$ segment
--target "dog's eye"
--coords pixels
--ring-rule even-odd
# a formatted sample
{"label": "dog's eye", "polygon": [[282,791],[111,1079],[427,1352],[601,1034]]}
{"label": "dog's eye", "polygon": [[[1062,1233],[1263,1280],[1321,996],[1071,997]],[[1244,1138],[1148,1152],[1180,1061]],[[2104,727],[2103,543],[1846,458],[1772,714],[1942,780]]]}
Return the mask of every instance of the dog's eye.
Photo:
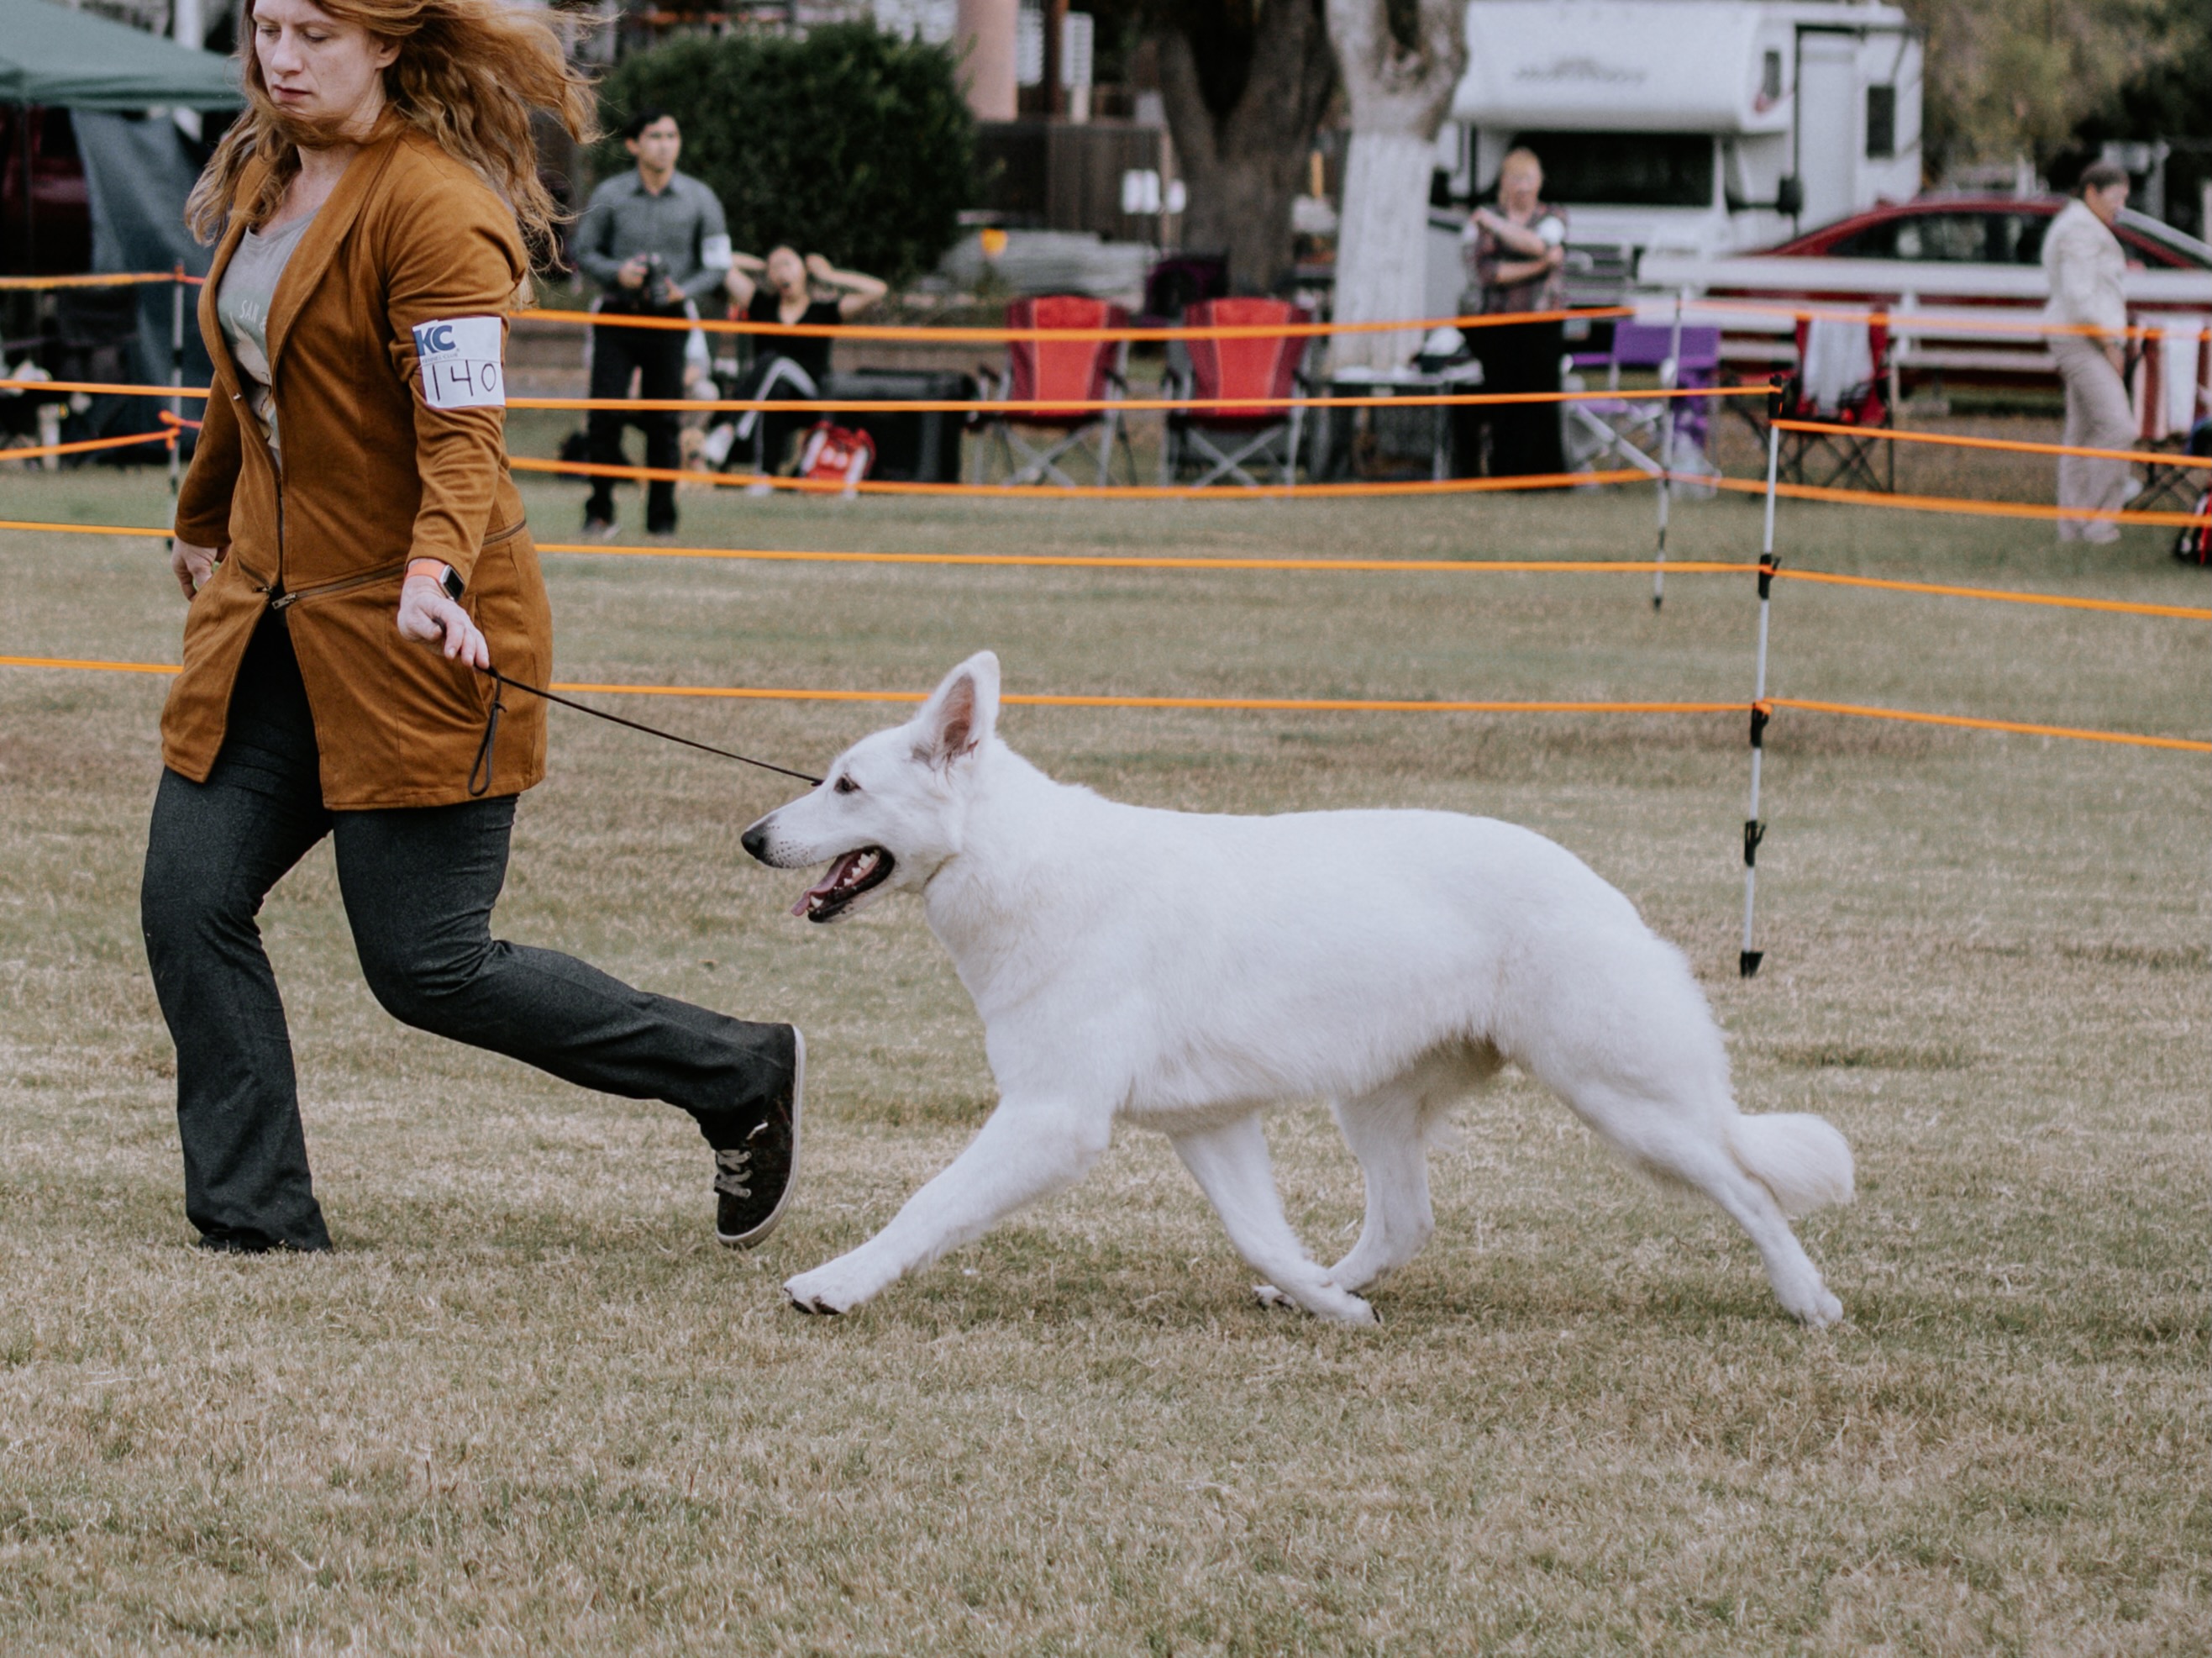
{"label": "dog's eye", "polygon": [[838,777],[834,785],[834,791],[840,794],[849,794],[860,792],[860,785],[848,773]]}

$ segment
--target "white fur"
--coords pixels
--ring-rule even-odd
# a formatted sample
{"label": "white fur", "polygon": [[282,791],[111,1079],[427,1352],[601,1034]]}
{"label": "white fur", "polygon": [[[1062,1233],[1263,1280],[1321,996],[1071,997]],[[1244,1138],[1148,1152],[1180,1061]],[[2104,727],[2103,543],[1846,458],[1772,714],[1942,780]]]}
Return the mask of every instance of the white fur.
{"label": "white fur", "polygon": [[[1412,1258],[1433,1229],[1424,1147],[1450,1107],[1509,1061],[1542,1081],[1634,1167],[1708,1195],[1751,1235],[1784,1308],[1813,1326],[1832,1326],[1843,1314],[1784,1217],[1852,1196],[1852,1155],[1839,1133],[1814,1116],[1739,1116],[1721,1037],[1681,954],[1647,930],[1628,900],[1564,849],[1526,829],[1440,811],[1349,811],[1262,817],[1201,815],[1131,807],[1050,779],[995,739],[999,664],[987,651],[957,667],[910,722],[867,737],[839,758],[824,784],[751,826],[746,849],[776,868],[811,867],[867,845],[888,850],[896,867],[877,891],[916,891],[981,1016],[1001,1101],[968,1148],[870,1240],[785,1286],[802,1309],[842,1313],[983,1232],[1011,1210],[1080,1179],[1104,1152],[1117,1118],[1167,1132],[1244,1259],[1272,1281],[1261,1292],[1333,1320],[1371,1320],[1359,1292]],[[1331,1267],[1310,1260],[1280,1211],[1259,1114],[1275,1101],[1325,1097],[1366,1179],[1365,1226],[1351,1252]]]}

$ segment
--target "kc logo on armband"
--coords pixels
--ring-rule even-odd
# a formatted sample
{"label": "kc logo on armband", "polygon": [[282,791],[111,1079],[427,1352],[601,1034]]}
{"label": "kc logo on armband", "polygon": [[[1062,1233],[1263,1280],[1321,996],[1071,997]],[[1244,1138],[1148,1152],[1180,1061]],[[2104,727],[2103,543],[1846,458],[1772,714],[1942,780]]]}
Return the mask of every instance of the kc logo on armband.
{"label": "kc logo on armband", "polygon": [[486,315],[424,322],[413,327],[425,405],[436,410],[505,405],[501,318]]}

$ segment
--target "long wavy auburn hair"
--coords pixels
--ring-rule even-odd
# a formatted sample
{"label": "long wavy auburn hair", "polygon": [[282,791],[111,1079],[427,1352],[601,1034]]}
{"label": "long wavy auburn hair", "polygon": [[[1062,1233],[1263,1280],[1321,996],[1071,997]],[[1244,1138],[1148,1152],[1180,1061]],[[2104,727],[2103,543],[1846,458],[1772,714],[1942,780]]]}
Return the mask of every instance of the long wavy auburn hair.
{"label": "long wavy auburn hair", "polygon": [[[398,43],[398,55],[382,73],[386,102],[378,131],[395,121],[411,126],[471,167],[511,208],[536,265],[550,262],[561,211],[538,176],[532,113],[547,111],[580,143],[598,137],[595,101],[588,79],[568,62],[550,17],[496,0],[314,0],[335,21],[356,23],[381,41]],[[246,0],[240,21],[242,80],[248,107],[218,144],[187,200],[186,224],[204,244],[216,240],[234,212],[258,229],[271,217],[300,168],[301,143],[328,143],[335,135],[281,109],[270,96],[256,52],[252,0]],[[256,162],[264,164],[250,192]]]}

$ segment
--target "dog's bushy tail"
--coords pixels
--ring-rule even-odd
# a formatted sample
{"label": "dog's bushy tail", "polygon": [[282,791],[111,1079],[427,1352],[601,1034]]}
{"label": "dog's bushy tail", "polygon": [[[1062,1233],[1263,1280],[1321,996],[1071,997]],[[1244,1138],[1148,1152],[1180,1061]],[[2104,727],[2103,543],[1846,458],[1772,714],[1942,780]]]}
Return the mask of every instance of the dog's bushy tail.
{"label": "dog's bushy tail", "polygon": [[1827,1120],[1813,1114],[1784,1113],[1735,1117],[1729,1128],[1729,1147],[1739,1165],[1768,1190],[1786,1216],[1796,1218],[1827,1206],[1847,1204],[1854,1198],[1854,1159],[1846,1140]]}

